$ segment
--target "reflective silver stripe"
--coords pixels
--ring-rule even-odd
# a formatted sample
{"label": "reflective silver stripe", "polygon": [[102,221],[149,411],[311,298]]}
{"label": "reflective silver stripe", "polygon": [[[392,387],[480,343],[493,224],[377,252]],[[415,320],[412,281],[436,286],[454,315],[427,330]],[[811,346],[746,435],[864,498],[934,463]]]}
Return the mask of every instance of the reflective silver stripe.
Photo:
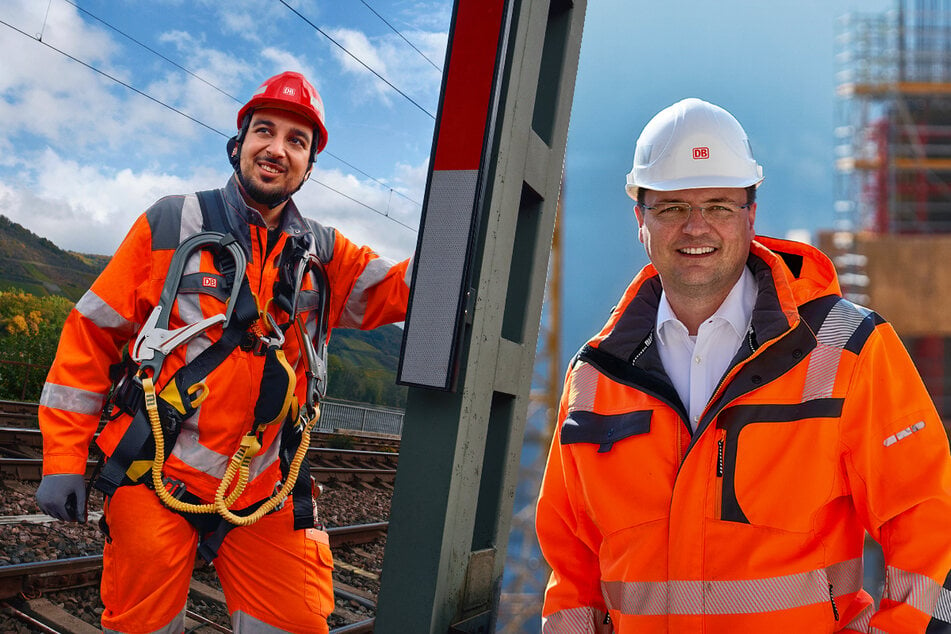
{"label": "reflective silver stripe", "polygon": [[[204,318],[200,305],[200,294],[178,294],[176,300],[179,318],[186,324],[197,323]],[[187,343],[185,350],[185,362],[190,363],[213,343],[205,331]],[[201,250],[197,250],[188,260],[183,270],[183,275],[200,272]],[[165,309],[170,310],[171,306]]]}
{"label": "reflective silver stripe", "polygon": [[932,617],[936,619],[947,623],[951,623],[951,591],[941,586],[937,602],[932,612]]}
{"label": "reflective silver stripe", "polygon": [[[199,442],[197,429],[199,425],[198,418],[202,412],[200,408],[184,425],[176,441],[172,454],[189,466],[220,480],[224,475],[231,456],[226,456],[206,447]],[[261,453],[252,460],[249,471],[251,481],[279,460],[280,440],[279,435],[265,453]]]}
{"label": "reflective silver stripe", "polygon": [[951,623],[951,592],[929,577],[888,566],[886,570],[886,579],[884,596],[895,601],[904,603],[943,622]]}
{"label": "reflective silver stripe", "polygon": [[203,225],[203,221],[200,206],[198,201],[197,194],[192,193],[184,197],[181,212],[181,218],[179,232],[179,243],[183,242],[189,237],[202,231]]}
{"label": "reflective silver stripe", "polygon": [[547,617],[542,617],[542,634],[610,634],[614,631],[610,624],[604,624],[606,612],[590,607],[580,607],[556,612]]}
{"label": "reflective silver stripe", "polygon": [[608,607],[629,615],[753,614],[791,609],[830,601],[829,587],[831,583],[836,596],[857,592],[861,588],[862,574],[862,559],[854,559],[835,564],[830,567],[791,575],[751,580],[726,580],[647,582],[602,582],[602,590]]}
{"label": "reflective silver stripe", "polygon": [[103,408],[107,395],[77,388],[46,382],[43,388],[40,400],[40,405],[47,407],[78,414],[91,415],[99,415]]}
{"label": "reflective silver stripe", "polygon": [[369,261],[361,274],[356,281],[342,312],[339,327],[346,328],[358,328],[362,325],[367,305],[367,290],[382,281],[396,262],[387,258],[378,257]]}
{"label": "reflective silver stripe", "polygon": [[101,329],[110,329],[131,335],[133,324],[122,316],[91,290],[88,290],[76,304],[75,309]]}
{"label": "reflective silver stripe", "polygon": [[870,621],[875,612],[874,604],[870,604],[863,610],[845,626],[844,630],[852,630],[860,632],[865,632],[869,631]]}
{"label": "reflective silver stripe", "polygon": [[287,634],[285,630],[279,628],[265,623],[254,617],[240,611],[235,611],[231,616],[232,627],[234,634]]}
{"label": "reflective silver stripe", "polygon": [[221,480],[225,472],[230,456],[226,456],[207,448],[199,443],[197,430],[199,417],[201,413],[200,408],[194,415],[187,420],[175,442],[172,454],[191,467]]}
{"label": "reflective silver stripe", "polygon": [[[202,219],[200,206],[196,194],[190,194],[183,199],[182,214],[180,230],[180,243],[202,231]],[[196,323],[204,318],[200,308],[200,294],[178,294],[176,300],[179,318],[186,324]],[[203,333],[187,344],[185,358],[186,363],[190,363],[203,351],[211,345],[211,340]],[[181,276],[200,272],[202,250],[200,249],[193,253],[186,263]],[[165,310],[171,310],[172,306],[167,306]]]}
{"label": "reflective silver stripe", "polygon": [[253,458],[249,469],[249,473],[251,480],[256,478],[279,459],[279,453],[281,442],[281,436],[279,433],[267,450],[263,453],[259,454]]}
{"label": "reflective silver stripe", "polygon": [[[183,607],[181,612],[177,615],[165,626],[157,630],[153,630],[147,634],[177,634],[184,631],[185,623],[185,607]],[[104,634],[122,634],[122,632],[104,628],[103,630]]]}
{"label": "reflective silver stripe", "polygon": [[415,265],[415,256],[412,256],[409,260],[405,275],[404,276],[404,283],[408,286],[410,286]]}
{"label": "reflective silver stripe", "polygon": [[811,353],[803,392],[803,402],[814,399],[831,397],[843,349],[862,322],[871,312],[867,309],[854,305],[843,300],[836,303],[822,324],[817,335],[818,344],[816,349]]}
{"label": "reflective silver stripe", "polygon": [[572,371],[568,402],[568,409],[572,411],[594,411],[597,384],[599,373],[595,368],[586,362],[581,362]]}

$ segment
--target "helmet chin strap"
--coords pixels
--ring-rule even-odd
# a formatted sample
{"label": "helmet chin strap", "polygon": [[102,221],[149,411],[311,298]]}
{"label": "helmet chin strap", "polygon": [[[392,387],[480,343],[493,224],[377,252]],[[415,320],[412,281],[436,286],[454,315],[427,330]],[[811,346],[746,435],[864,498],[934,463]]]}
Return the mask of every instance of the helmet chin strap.
{"label": "helmet chin strap", "polygon": [[252,189],[247,182],[240,168],[240,160],[241,144],[239,137],[243,139],[243,130],[239,134],[229,139],[226,146],[229,159],[238,180],[245,194],[260,204],[266,205],[270,210],[283,204],[300,189],[310,176],[313,164],[313,157],[309,163],[308,169],[298,186],[291,192],[276,202],[271,203],[260,200],[253,195]]}

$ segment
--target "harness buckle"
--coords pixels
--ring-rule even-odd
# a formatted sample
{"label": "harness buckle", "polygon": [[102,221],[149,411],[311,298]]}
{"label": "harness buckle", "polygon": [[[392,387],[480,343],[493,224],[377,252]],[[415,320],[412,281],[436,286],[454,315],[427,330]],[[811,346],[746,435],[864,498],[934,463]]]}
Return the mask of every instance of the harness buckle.
{"label": "harness buckle", "polygon": [[250,462],[250,459],[254,457],[261,448],[261,444],[257,434],[252,432],[244,436],[241,441],[239,447],[239,452],[243,449],[244,451],[242,457],[245,463]]}
{"label": "harness buckle", "polygon": [[187,487],[184,482],[176,479],[163,476],[162,480],[166,490],[172,497],[180,500],[186,492]]}

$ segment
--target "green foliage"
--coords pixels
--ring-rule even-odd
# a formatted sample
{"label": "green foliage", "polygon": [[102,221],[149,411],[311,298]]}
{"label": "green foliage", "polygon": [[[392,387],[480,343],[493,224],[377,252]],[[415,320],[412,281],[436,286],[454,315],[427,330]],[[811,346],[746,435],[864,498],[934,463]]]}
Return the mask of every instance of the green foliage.
{"label": "green foliage", "polygon": [[[335,399],[398,407],[405,407],[407,389],[395,384],[395,371],[377,367],[371,362],[355,362],[352,355],[346,356],[331,352],[328,359],[328,396]],[[331,350],[342,348],[346,350],[346,346],[335,346],[333,340]]]}
{"label": "green foliage", "polygon": [[339,433],[333,435],[327,442],[329,448],[336,449],[353,449],[355,445],[355,438],[349,435]]}
{"label": "green foliage", "polygon": [[[38,401],[49,366],[53,361],[64,322],[73,306],[71,300],[55,295],[36,296],[18,289],[0,291],[0,399]],[[395,332],[386,333],[343,330],[335,334],[331,349],[341,351],[328,356],[328,396],[336,399],[396,407],[405,407],[407,389],[395,384],[395,369],[398,358],[400,330],[394,327],[385,327]]]}
{"label": "green foliage", "polygon": [[20,290],[0,291],[0,399],[38,400],[48,369],[54,357],[63,324],[74,303],[62,296],[52,295],[38,297]]}

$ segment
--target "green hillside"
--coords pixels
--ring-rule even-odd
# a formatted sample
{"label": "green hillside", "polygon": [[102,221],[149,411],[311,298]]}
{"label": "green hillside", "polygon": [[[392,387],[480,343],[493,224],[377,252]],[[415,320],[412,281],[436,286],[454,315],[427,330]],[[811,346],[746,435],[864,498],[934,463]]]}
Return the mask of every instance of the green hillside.
{"label": "green hillside", "polygon": [[333,331],[330,343],[328,389],[328,395],[335,398],[401,407],[405,406],[406,389],[395,384],[403,330],[396,326],[388,325],[371,331],[339,329]]}
{"label": "green hillside", "polygon": [[40,237],[0,214],[0,288],[18,288],[36,296],[59,295],[77,301],[106,265],[109,258],[105,256],[78,254],[61,249],[45,238]]}

